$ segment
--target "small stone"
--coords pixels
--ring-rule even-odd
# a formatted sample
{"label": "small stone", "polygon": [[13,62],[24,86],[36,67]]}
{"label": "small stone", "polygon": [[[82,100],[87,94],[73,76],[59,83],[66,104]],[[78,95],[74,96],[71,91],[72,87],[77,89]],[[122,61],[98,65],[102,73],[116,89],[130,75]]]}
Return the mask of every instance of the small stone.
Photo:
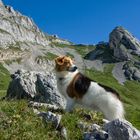
{"label": "small stone", "polygon": [[62,137],[66,140],[68,139],[67,131],[65,127],[63,127],[62,126],[61,131],[60,133]]}
{"label": "small stone", "polygon": [[94,136],[92,136],[90,132],[84,132],[83,136],[84,140],[96,140]]}
{"label": "small stone", "polygon": [[101,127],[100,126],[96,124],[93,124],[89,126],[90,130],[95,131],[95,130],[99,130]]}
{"label": "small stone", "polygon": [[50,110],[56,111],[60,112],[58,111],[62,112],[63,111],[62,108],[58,107],[60,106],[48,104],[46,103],[42,103],[31,101],[30,101],[28,105],[30,107],[38,108],[43,107],[44,107]]}
{"label": "small stone", "polygon": [[80,121],[80,122],[77,123],[77,127],[81,129],[82,130],[86,130],[87,128],[87,123],[85,123]]}
{"label": "small stone", "polygon": [[37,112],[37,115],[42,117],[43,119],[46,123],[52,123],[55,129],[57,129],[60,123],[62,116],[63,115],[58,115],[57,113],[57,115],[49,111],[47,112]]}
{"label": "small stone", "polygon": [[106,131],[100,130],[99,133],[101,139],[107,139],[108,137],[108,133]]}
{"label": "small stone", "polygon": [[103,119],[103,123],[108,123],[109,121],[105,119]]}

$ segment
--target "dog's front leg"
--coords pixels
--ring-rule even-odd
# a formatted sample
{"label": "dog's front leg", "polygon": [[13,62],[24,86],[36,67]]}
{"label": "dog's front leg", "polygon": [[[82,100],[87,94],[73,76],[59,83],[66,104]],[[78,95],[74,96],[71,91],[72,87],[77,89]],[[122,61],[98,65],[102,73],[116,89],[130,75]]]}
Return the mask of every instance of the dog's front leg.
{"label": "dog's front leg", "polygon": [[69,98],[67,98],[66,109],[65,108],[66,112],[72,112],[73,109],[75,105],[75,99]]}

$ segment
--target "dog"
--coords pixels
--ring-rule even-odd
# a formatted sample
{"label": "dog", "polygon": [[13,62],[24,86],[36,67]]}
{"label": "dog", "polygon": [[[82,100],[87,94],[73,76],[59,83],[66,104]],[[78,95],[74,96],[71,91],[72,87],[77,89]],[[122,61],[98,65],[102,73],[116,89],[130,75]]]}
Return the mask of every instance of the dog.
{"label": "dog", "polygon": [[119,94],[114,90],[111,88],[98,83],[93,80],[92,80],[84,75],[78,71],[78,69],[71,58],[67,56],[60,56],[55,59],[55,70],[57,82],[57,85],[58,89],[62,95],[66,98],[67,101],[66,106],[66,110],[67,112],[71,112],[76,104],[79,104],[87,108],[88,108],[99,111],[103,113],[106,119],[110,121],[116,119],[124,119],[124,110],[122,102],[120,100]]}

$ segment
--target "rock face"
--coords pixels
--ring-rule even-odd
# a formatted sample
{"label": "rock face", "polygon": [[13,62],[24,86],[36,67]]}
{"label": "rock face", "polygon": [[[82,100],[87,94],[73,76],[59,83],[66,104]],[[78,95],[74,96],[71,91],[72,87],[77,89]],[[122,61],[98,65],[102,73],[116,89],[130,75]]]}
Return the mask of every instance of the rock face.
{"label": "rock face", "polygon": [[99,41],[99,44],[97,44],[95,49],[87,54],[84,58],[90,60],[94,60],[92,61],[96,60],[100,60],[104,63],[109,63],[114,62],[113,53],[113,52],[110,48],[108,43],[104,42],[100,43]]}
{"label": "rock face", "polygon": [[16,44],[14,43],[18,41],[21,42],[28,41],[34,43],[34,42],[43,45],[48,45],[49,41],[46,37],[44,33],[39,30],[39,29],[31,19],[25,16],[24,16],[18,12],[13,9],[13,8],[9,6],[5,6],[2,4],[0,4],[0,36],[4,35],[3,36],[3,40],[2,38],[0,44],[2,47],[6,47],[9,44]]}
{"label": "rock face", "polygon": [[118,60],[122,61],[131,59],[131,57],[130,53],[132,53],[139,54],[140,50],[140,42],[130,33],[122,27],[117,27],[110,33],[109,40],[109,44],[110,48],[114,50],[114,58],[115,56]]}
{"label": "rock face", "polygon": [[[23,15],[17,11],[14,10],[13,7],[9,6],[5,6],[1,0],[0,2],[0,62],[4,62],[4,67],[9,70],[11,74],[19,69],[24,69],[32,71],[51,71],[53,67],[53,63],[52,61],[55,55],[56,56],[61,55],[65,55],[67,52],[67,50],[64,50],[63,47],[57,47],[65,44],[67,46],[73,44],[67,40],[61,39],[56,35],[50,35],[46,34],[39,30],[39,29],[32,19],[28,17]],[[20,52],[17,58],[17,53],[16,49],[20,50]],[[17,59],[21,59],[20,63],[17,63]],[[7,60],[11,62],[7,64],[5,61],[7,61]],[[7,56],[7,54],[11,54],[10,55]],[[77,56],[77,53],[74,55]],[[75,49],[70,49],[73,50]]]}
{"label": "rock face", "polygon": [[61,95],[60,94],[57,89],[55,77],[54,77],[53,73],[47,74],[39,73],[31,71],[32,72],[21,70],[19,70],[12,75],[11,74],[12,80],[9,85],[9,89],[8,87],[6,98],[14,98],[18,99],[27,98],[27,99],[39,102],[46,103],[54,105],[57,105],[63,107],[65,106],[65,102]]}
{"label": "rock face", "polygon": [[13,7],[9,6],[5,6],[1,0],[0,3],[0,39],[0,47],[5,48],[12,44],[13,45],[15,45],[17,42],[22,43],[20,42],[33,43],[38,44],[43,46],[47,46],[52,42],[60,43],[64,44],[70,44],[70,42],[63,39],[61,39],[56,36],[49,36],[48,34],[44,34],[37,26],[32,19],[28,17],[23,15],[17,11],[14,10]]}
{"label": "rock face", "polygon": [[126,80],[127,79],[124,73],[123,69],[124,65],[126,62],[119,62],[115,63],[115,65],[112,71],[113,76],[117,79],[120,84],[123,84]]}

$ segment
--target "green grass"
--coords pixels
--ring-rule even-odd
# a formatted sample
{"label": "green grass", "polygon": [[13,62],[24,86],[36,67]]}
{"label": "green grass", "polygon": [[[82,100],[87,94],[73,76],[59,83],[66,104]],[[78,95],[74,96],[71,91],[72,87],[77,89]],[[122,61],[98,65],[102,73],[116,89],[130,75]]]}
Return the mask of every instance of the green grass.
{"label": "green grass", "polygon": [[49,45],[58,47],[63,48],[69,46],[68,44],[64,44],[52,42],[52,43]]}
{"label": "green grass", "polygon": [[25,140],[30,139],[35,140],[39,139],[40,140],[44,140],[49,138],[52,139],[57,139],[57,133],[55,133],[55,130],[50,126],[45,125],[47,124],[42,123],[42,120],[38,116],[33,113],[32,109],[27,106],[27,102],[23,100],[19,100],[21,101],[9,101],[11,102],[5,101],[1,101],[0,120],[0,136],[1,140],[7,139],[16,140],[21,139]]}
{"label": "green grass", "polygon": [[123,101],[126,113],[125,115],[126,119],[130,121],[136,128],[140,129],[140,83],[135,81],[126,81],[124,85],[120,85],[117,81],[112,75],[111,72],[114,65],[112,64],[110,64],[105,67],[104,72],[95,71],[91,70],[86,70],[86,75],[98,82],[113,88],[114,89],[118,92],[119,92],[122,100]]}
{"label": "green grass", "polygon": [[1,63],[0,64],[0,92],[2,90],[6,90],[8,86],[10,79],[10,74],[6,68],[5,69]]}
{"label": "green grass", "polygon": [[0,28],[0,33],[9,34],[11,34],[5,30],[4,30]]}
{"label": "green grass", "polygon": [[52,53],[48,52],[47,52],[45,57],[47,58],[45,59],[54,60],[57,56],[58,58],[58,56]]}
{"label": "green grass", "polygon": [[[1,140],[8,139],[14,140],[19,139],[28,140],[26,139],[38,140],[36,139],[43,140],[47,139],[52,140],[62,140],[60,133],[56,132],[56,131],[52,126],[50,123],[45,123],[41,118],[34,114],[34,113],[31,107],[30,109],[26,100],[16,100],[10,101],[2,100],[4,101],[0,101],[0,136]],[[68,133],[68,137],[72,140],[83,139],[83,134],[82,130],[77,127],[78,122],[81,121],[89,123],[96,123],[102,125],[102,114],[81,109],[77,108],[77,109],[72,112],[74,113],[67,113],[63,114],[61,124],[62,126],[66,127]],[[90,115],[92,119],[88,120],[85,116],[85,114]],[[1,97],[5,95],[4,91],[3,93],[0,93]],[[44,107],[39,110],[47,111]]]}
{"label": "green grass", "polygon": [[77,51],[77,53],[78,53],[84,58],[86,54],[90,52],[90,51],[95,49],[95,46],[93,45],[81,45],[83,44],[77,45],[79,44],[75,45],[62,44],[58,43],[53,43],[51,44],[57,47],[65,48],[65,47],[73,49]]}
{"label": "green grass", "polygon": [[74,55],[68,52],[67,51],[66,55],[72,58],[74,58]]}
{"label": "green grass", "polygon": [[53,60],[58,56],[52,53],[48,52],[47,53],[46,52],[44,56],[39,56],[35,59],[39,59],[38,58],[42,60]]}
{"label": "green grass", "polygon": [[70,47],[74,49],[80,54],[83,58],[84,58],[86,54],[95,49],[95,46],[93,45],[74,45]]}
{"label": "green grass", "polygon": [[9,60],[4,60],[4,62],[8,65],[9,65],[16,62],[19,64],[21,63],[22,59],[23,58],[17,58],[12,60],[7,59]]}
{"label": "green grass", "polygon": [[140,56],[136,55],[132,55],[135,60],[140,61]]}

